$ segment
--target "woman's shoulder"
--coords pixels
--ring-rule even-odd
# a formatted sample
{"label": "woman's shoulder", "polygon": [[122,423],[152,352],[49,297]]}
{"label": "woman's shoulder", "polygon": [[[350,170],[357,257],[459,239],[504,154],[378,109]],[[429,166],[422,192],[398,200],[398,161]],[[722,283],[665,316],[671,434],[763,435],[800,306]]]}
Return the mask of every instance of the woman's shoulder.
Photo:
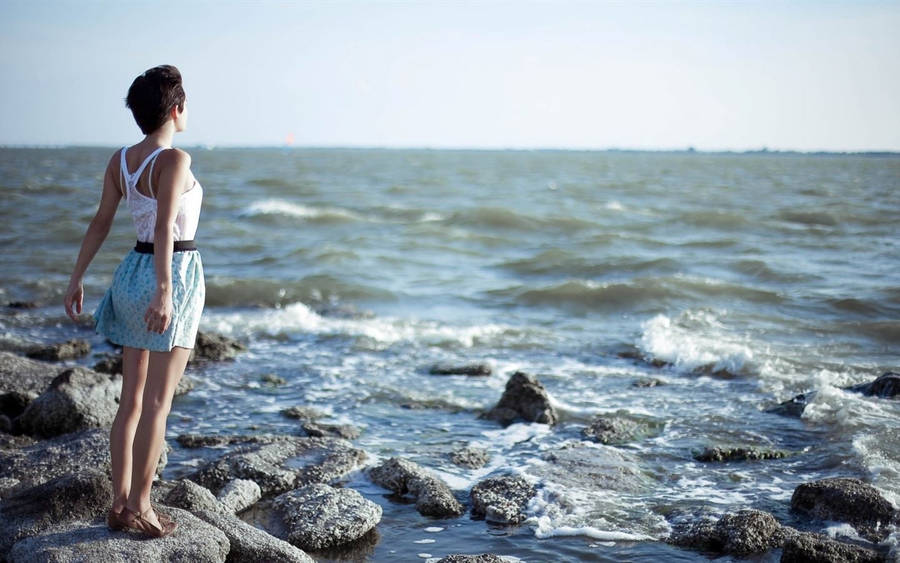
{"label": "woman's shoulder", "polygon": [[190,168],[191,162],[191,157],[187,151],[179,148],[170,148],[162,150],[157,158],[158,160],[158,165],[167,167],[169,166]]}

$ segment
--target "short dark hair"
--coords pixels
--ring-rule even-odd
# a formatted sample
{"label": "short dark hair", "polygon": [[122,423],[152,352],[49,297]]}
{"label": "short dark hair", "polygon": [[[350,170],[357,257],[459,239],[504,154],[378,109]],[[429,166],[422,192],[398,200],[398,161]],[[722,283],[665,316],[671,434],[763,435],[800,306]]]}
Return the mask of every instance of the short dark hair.
{"label": "short dark hair", "polygon": [[130,86],[125,102],[127,108],[131,109],[136,122],[144,134],[150,134],[164,124],[172,108],[177,106],[180,112],[184,109],[185,94],[182,85],[182,78],[178,69],[171,65],[160,65],[147,70],[136,78]]}

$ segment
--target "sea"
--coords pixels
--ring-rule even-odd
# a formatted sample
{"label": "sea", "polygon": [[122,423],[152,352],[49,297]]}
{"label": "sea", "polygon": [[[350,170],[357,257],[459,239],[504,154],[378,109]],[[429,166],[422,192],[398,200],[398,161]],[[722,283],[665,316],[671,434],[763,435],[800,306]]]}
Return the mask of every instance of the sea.
{"label": "sea", "polygon": [[[537,487],[520,526],[502,526],[465,516],[445,519],[426,517],[357,470],[341,482],[384,508],[376,543],[363,550],[314,555],[318,561],[432,561],[451,553],[496,553],[514,561],[705,561],[713,556],[667,545],[672,515],[701,510],[720,514],[751,507],[769,511],[781,522],[852,539],[853,529],[838,523],[810,524],[789,510],[795,486],[825,477],[854,476],[874,485],[896,505],[900,504],[900,402],[843,391],[900,366],[900,155],[529,150],[187,147],[205,194],[198,236],[208,292],[200,330],[228,335],[248,345],[234,361],[191,366],[187,372],[197,387],[174,400],[167,428],[169,480],[189,475],[209,455],[177,445],[178,434],[303,433],[298,422],[280,413],[292,405],[312,406],[327,413],[324,422],[354,425],[370,465],[398,456],[426,467],[465,499],[471,486],[492,475],[519,474]],[[112,348],[103,338],[67,319],[61,304],[82,236],[99,203],[104,169],[116,147],[0,148],[0,302],[35,302],[36,308],[2,310],[0,344],[9,351],[78,337],[90,340],[94,352],[74,363],[91,365]],[[505,426],[477,415],[495,405],[515,370],[537,376],[560,415],[558,425],[520,422]],[[127,208],[121,204],[113,228],[85,276],[85,313],[93,311],[136,235]],[[620,415],[656,430],[625,445],[603,445],[580,433],[596,415]],[[789,452],[781,460],[699,463],[693,456],[710,446],[774,449]],[[451,463],[449,453],[466,444],[488,449],[488,465],[472,470]],[[807,391],[817,391],[801,418],[776,415],[765,409]],[[491,376],[430,375],[433,364],[486,363]],[[644,378],[659,381],[652,388],[633,385]],[[896,550],[900,534],[886,540]]]}

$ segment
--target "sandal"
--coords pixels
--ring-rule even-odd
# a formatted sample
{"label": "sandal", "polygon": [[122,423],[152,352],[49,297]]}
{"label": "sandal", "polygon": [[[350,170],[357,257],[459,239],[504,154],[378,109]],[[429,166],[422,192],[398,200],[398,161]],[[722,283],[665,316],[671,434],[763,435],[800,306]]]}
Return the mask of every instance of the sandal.
{"label": "sandal", "polygon": [[[115,512],[112,507],[109,509],[106,520],[108,528],[112,531],[117,531],[127,527],[123,521],[124,517],[124,507],[120,512]],[[154,506],[159,522],[164,526],[174,521],[168,514],[159,510],[158,508]]]}
{"label": "sandal", "polygon": [[178,524],[173,521],[165,522],[157,515],[157,519],[160,520],[161,527],[157,526],[145,519],[144,515],[154,510],[152,506],[141,512],[134,511],[126,506],[122,511],[128,513],[131,517],[126,516],[118,518],[124,527],[143,532],[154,537],[164,537],[169,535],[174,532]]}

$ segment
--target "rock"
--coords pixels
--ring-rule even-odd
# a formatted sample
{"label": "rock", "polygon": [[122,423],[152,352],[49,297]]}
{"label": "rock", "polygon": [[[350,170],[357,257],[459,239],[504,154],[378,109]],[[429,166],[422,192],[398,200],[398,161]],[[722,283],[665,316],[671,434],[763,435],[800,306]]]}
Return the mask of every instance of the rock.
{"label": "rock", "polygon": [[[12,449],[0,449],[0,478],[5,477],[19,479],[22,483],[22,487],[32,486],[43,483],[68,472],[73,468],[92,468],[110,474],[109,429],[89,429],[62,435],[46,440],[41,440],[24,447]],[[165,447],[155,472],[160,473],[166,464],[167,457]]]}
{"label": "rock", "polygon": [[735,461],[758,460],[779,459],[788,456],[787,452],[775,450],[766,450],[755,448],[732,448],[706,447],[704,451],[693,456],[695,460],[703,462],[720,462]]}
{"label": "rock", "polygon": [[450,454],[451,461],[455,464],[464,467],[475,469],[483,467],[490,460],[490,454],[485,448],[469,445],[455,450]]}
{"label": "rock", "polygon": [[633,454],[618,448],[593,444],[585,441],[578,440],[565,443],[556,449],[545,451],[540,457],[546,464],[535,464],[527,470],[530,475],[549,480],[567,488],[592,490],[601,489],[636,492],[650,488],[654,484],[641,468],[639,459]]}
{"label": "rock", "polygon": [[223,532],[187,511],[177,508],[164,508],[178,525],[174,533],[162,538],[151,538],[143,534],[126,530],[110,532],[101,518],[88,521],[79,520],[52,527],[37,535],[22,539],[15,543],[9,555],[9,563],[66,562],[122,562],[129,561],[206,562],[225,562],[231,545]]}
{"label": "rock", "polygon": [[456,375],[479,376],[489,376],[492,372],[491,366],[485,363],[473,363],[469,364],[454,365],[450,364],[435,364],[429,369],[429,373],[433,375]]}
{"label": "rock", "polygon": [[45,391],[27,406],[20,416],[15,419],[14,424],[19,431],[38,437],[51,437],[66,433],[89,428],[109,427],[114,420],[118,407],[118,398],[121,392],[121,378],[77,367],[64,371],[55,377]]}
{"label": "rock", "polygon": [[476,517],[483,517],[488,521],[503,524],[520,524],[526,517],[524,510],[530,500],[536,493],[535,487],[521,476],[506,475],[483,480],[472,487],[470,494],[472,501],[472,515]]}
{"label": "rock", "polygon": [[122,355],[105,354],[101,359],[94,364],[93,370],[101,373],[114,374],[123,374],[123,362]]}
{"label": "rock", "polygon": [[465,510],[461,503],[457,501],[449,487],[441,480],[414,462],[408,460],[392,457],[379,465],[369,469],[368,474],[373,482],[400,495],[411,494],[416,500],[416,508],[419,513],[428,516],[444,517],[461,515]]}
{"label": "rock", "polygon": [[900,373],[892,372],[886,372],[871,382],[843,388],[853,392],[858,392],[868,396],[877,396],[883,398],[896,398],[900,393]]}
{"label": "rock", "polygon": [[639,439],[659,434],[664,425],[658,422],[627,415],[621,411],[614,414],[597,415],[588,426],[582,429],[582,434],[585,438],[592,439],[597,442],[614,445],[627,443]]}
{"label": "rock", "polygon": [[0,515],[0,555],[8,553],[14,543],[25,537],[34,535],[60,522],[78,519],[90,520],[104,512],[112,502],[112,491],[109,479],[103,472],[92,468],[86,468],[71,472],[67,472],[35,486],[18,489],[4,498]]}
{"label": "rock", "polygon": [[6,307],[16,309],[33,309],[39,307],[38,302],[34,301],[10,301],[6,303]]}
{"label": "rock", "polygon": [[23,397],[27,397],[29,401],[41,394],[61,370],[60,366],[43,362],[32,360],[6,352],[0,352],[0,394],[14,392]]}
{"label": "rock", "polygon": [[[29,403],[37,397],[37,395],[23,394],[17,391],[0,394],[0,412],[11,421],[23,412]],[[11,422],[9,428],[12,428]]]}
{"label": "rock", "polygon": [[49,345],[36,347],[28,351],[26,354],[29,358],[46,361],[59,361],[75,359],[82,357],[88,354],[91,349],[90,344],[87,340],[81,339],[72,339],[65,342]]}
{"label": "rock", "polygon": [[260,376],[260,380],[265,383],[275,386],[286,384],[286,380],[284,378],[272,373],[267,373]]}
{"label": "rock", "polygon": [[350,440],[358,438],[360,434],[359,430],[351,425],[345,424],[328,424],[313,422],[304,422],[301,426],[308,436],[317,437],[331,436],[332,437],[338,437]]}
{"label": "rock", "polygon": [[785,416],[800,417],[803,413],[806,407],[815,395],[815,391],[803,393],[797,395],[792,398],[766,410],[768,412]]}
{"label": "rock", "polygon": [[672,544],[707,551],[743,556],[764,552],[780,547],[786,539],[795,532],[782,526],[770,513],[752,509],[744,509],[732,514],[727,514],[717,519],[707,511],[702,511],[698,514],[690,514],[675,520],[672,525],[672,532],[666,542]]}
{"label": "rock", "polygon": [[0,432],[7,433],[11,432],[12,428],[12,423],[9,417],[4,414],[0,414]]}
{"label": "rock", "polygon": [[641,378],[631,383],[632,387],[646,388],[664,385],[664,383],[662,380],[655,378]]}
{"label": "rock", "polygon": [[199,485],[188,479],[179,479],[176,484],[167,494],[163,500],[166,505],[179,507],[192,512],[199,510],[205,510],[220,513],[224,513],[229,512],[209,490]]}
{"label": "rock", "polygon": [[252,480],[242,479],[235,479],[228,482],[221,490],[217,498],[226,509],[233,513],[237,513],[247,509],[261,499],[261,490],[258,484]]}
{"label": "rock", "polygon": [[281,414],[290,418],[294,418],[302,420],[313,420],[327,416],[324,412],[314,407],[302,406],[292,406],[281,411]]}
{"label": "rock", "polygon": [[226,561],[230,563],[315,563],[313,559],[302,550],[250,524],[231,514],[222,514],[214,511],[198,510],[193,514],[223,532],[229,540],[230,546]]}
{"label": "rock", "polygon": [[263,497],[286,491],[311,482],[331,482],[343,476],[352,470],[366,458],[365,452],[352,446],[348,441],[338,438],[318,438],[268,434],[253,437],[253,441],[241,444],[217,459],[211,461],[187,477],[216,493],[229,481],[236,478],[251,479],[260,486]]}
{"label": "rock", "polygon": [[837,541],[821,534],[803,532],[795,535],[785,541],[780,562],[785,563],[832,563],[836,562],[859,563],[881,563],[886,561],[884,555],[870,549],[857,545]]}
{"label": "rock", "polygon": [[321,483],[312,483],[284,493],[274,499],[273,506],[280,515],[287,529],[287,542],[307,550],[319,550],[351,542],[358,539],[370,531],[380,521],[382,514],[381,506],[365,498],[355,490],[343,488],[337,488]]}
{"label": "rock", "polygon": [[884,540],[889,534],[888,526],[897,515],[891,503],[881,495],[879,491],[870,485],[854,478],[829,478],[799,485],[795,490],[791,499],[791,509],[820,520],[831,520],[850,523],[862,537],[877,542]]}
{"label": "rock", "polygon": [[509,379],[499,402],[489,411],[483,413],[478,417],[498,421],[505,425],[513,422],[520,417],[528,421],[554,425],[558,420],[558,414],[550,402],[548,394],[543,386],[534,376],[521,372],[515,372]]}
{"label": "rock", "polygon": [[245,345],[236,340],[220,335],[210,333],[198,332],[194,348],[191,354],[190,361],[206,360],[213,361],[220,361],[233,359],[238,353],[247,349]]}
{"label": "rock", "polygon": [[488,553],[484,553],[475,555],[461,554],[450,554],[440,559],[435,563],[504,563],[504,559],[497,555]]}

